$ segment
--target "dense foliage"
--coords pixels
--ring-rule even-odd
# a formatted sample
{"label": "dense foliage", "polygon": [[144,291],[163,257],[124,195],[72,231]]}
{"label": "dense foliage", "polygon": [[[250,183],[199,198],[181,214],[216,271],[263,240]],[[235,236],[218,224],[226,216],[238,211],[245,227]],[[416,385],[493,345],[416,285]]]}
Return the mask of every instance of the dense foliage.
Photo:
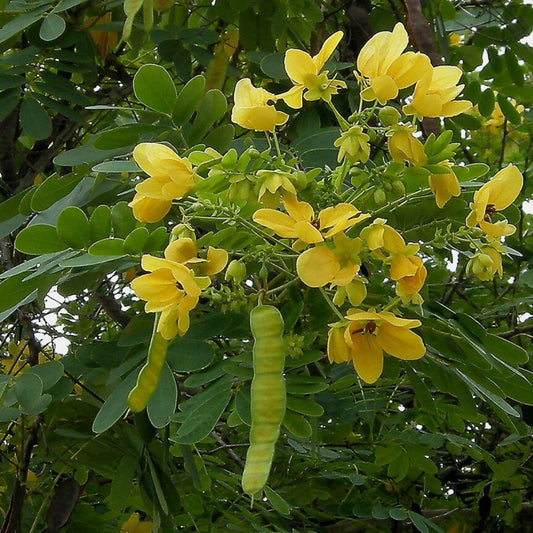
{"label": "dense foliage", "polygon": [[0,480],[1,532],[293,531],[526,531],[531,519],[533,370],[530,364],[533,242],[531,206],[532,50],[533,7],[522,1],[380,0],[366,1],[260,0],[174,1],[0,0],[0,429],[2,433]]}

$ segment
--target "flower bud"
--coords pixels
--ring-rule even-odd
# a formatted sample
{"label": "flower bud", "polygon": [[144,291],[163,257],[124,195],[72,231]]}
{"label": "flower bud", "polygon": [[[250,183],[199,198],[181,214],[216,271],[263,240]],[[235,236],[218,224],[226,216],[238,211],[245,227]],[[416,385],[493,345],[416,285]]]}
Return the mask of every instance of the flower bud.
{"label": "flower bud", "polygon": [[386,202],[386,196],[385,191],[381,188],[379,188],[374,191],[373,196],[374,201],[377,206],[381,206],[385,204]]}
{"label": "flower bud", "polygon": [[401,113],[393,107],[389,106],[384,106],[379,112],[378,116],[381,123],[385,126],[390,126],[398,124],[401,117]]}
{"label": "flower bud", "polygon": [[399,196],[403,196],[404,195],[406,191],[404,183],[400,180],[396,180],[392,182],[392,191]]}
{"label": "flower bud", "polygon": [[195,232],[191,227],[186,224],[181,223],[175,226],[172,230],[172,235],[179,239],[180,238],[189,238],[195,241],[196,239]]}
{"label": "flower bud", "polygon": [[232,281],[236,284],[240,284],[246,277],[246,267],[244,263],[240,261],[236,260],[232,260],[228,266],[225,273],[225,281]]}

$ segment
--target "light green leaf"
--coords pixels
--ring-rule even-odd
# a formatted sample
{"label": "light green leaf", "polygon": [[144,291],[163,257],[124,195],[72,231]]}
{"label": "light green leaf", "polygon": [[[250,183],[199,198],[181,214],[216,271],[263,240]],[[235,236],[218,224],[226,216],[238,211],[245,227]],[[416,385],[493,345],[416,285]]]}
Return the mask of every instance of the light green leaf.
{"label": "light green leaf", "polygon": [[171,114],[176,102],[177,93],[174,82],[169,74],[164,67],[154,64],[144,64],[137,72],[134,78],[133,85],[135,95],[140,102],[150,108],[156,111],[167,114]]}
{"label": "light green leaf", "polygon": [[73,249],[82,249],[88,247],[91,241],[90,232],[90,226],[86,215],[80,208],[73,206],[69,206],[60,213],[57,219],[57,234],[62,241]]}
{"label": "light green leaf", "polygon": [[172,112],[172,120],[176,126],[182,126],[191,118],[203,95],[206,82],[204,76],[198,75],[187,82],[180,92],[174,105]]}
{"label": "light green leaf", "polygon": [[59,238],[55,227],[47,224],[34,224],[23,229],[17,236],[15,240],[15,248],[21,252],[31,255],[35,255],[44,254],[61,251],[66,249],[67,245]]}

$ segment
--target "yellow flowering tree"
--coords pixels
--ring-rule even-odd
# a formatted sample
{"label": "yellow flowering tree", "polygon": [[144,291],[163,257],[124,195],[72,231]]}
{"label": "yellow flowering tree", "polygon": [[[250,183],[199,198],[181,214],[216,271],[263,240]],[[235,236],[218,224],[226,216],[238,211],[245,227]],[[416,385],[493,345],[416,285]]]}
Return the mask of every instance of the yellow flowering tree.
{"label": "yellow flowering tree", "polygon": [[230,0],[203,3],[133,0],[115,3],[8,1],[0,17],[0,427],[2,434],[0,489],[1,532],[74,531],[130,532],[203,531],[495,531],[528,529],[533,381],[531,366],[531,260],[533,253],[531,202],[531,47],[522,40],[532,29],[531,7],[521,1],[475,6],[445,2],[341,2]]}

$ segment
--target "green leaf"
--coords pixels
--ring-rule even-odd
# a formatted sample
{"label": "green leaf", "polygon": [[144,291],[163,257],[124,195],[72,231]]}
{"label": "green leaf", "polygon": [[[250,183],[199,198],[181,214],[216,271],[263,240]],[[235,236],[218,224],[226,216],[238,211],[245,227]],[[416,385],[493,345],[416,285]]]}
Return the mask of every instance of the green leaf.
{"label": "green leaf", "polygon": [[91,242],[90,227],[86,214],[79,208],[74,206],[69,206],[60,213],[57,219],[57,234],[62,241],[73,249],[80,249],[87,248]]}
{"label": "green leaf", "polygon": [[59,176],[58,174],[54,174],[46,179],[37,189],[31,199],[31,209],[37,212],[46,210],[56,202],[69,194],[76,186],[80,181],[80,177],[74,174],[68,174],[64,176]]}
{"label": "green leaf", "polygon": [[143,252],[147,253],[160,251],[164,249],[168,241],[169,236],[165,227],[161,226],[152,231],[149,237],[144,246]]}
{"label": "green leaf", "polygon": [[267,75],[267,77],[279,80],[287,80],[289,79],[285,69],[284,60],[285,54],[278,52],[266,55],[261,61],[260,66],[261,70]]}
{"label": "green leaf", "polygon": [[30,12],[17,16],[3,25],[0,29],[0,44],[30,26],[41,18],[41,16],[49,7],[45,5],[46,6],[41,6]]}
{"label": "green leaf", "polygon": [[507,71],[513,83],[520,86],[524,84],[524,73],[521,66],[519,64],[516,55],[512,52],[510,48],[506,47],[504,56],[507,69]]}
{"label": "green leaf", "polygon": [[495,103],[495,96],[494,91],[490,88],[486,88],[482,93],[480,98],[478,102],[478,108],[481,114],[486,117],[490,116],[494,109]]}
{"label": "green leaf", "polygon": [[178,392],[175,378],[168,364],[166,362],[162,369],[156,389],[149,401],[147,407],[147,413],[151,423],[154,427],[159,428],[165,427],[169,423],[171,416],[175,413],[178,396]]}
{"label": "green leaf", "polygon": [[110,262],[124,257],[124,254],[116,255],[106,255],[102,256],[96,255],[91,255],[87,253],[71,259],[66,260],[61,262],[60,265],[65,268],[73,268],[97,265],[103,263]]}
{"label": "green leaf", "polygon": [[124,255],[123,247],[124,245],[124,239],[107,238],[98,241],[91,245],[88,250],[88,253],[93,256],[114,256],[118,257]]}
{"label": "green leaf", "polygon": [[419,514],[410,510],[407,512],[409,517],[416,529],[422,533],[429,533],[428,527],[427,527],[425,518]]}
{"label": "green leaf", "polygon": [[64,32],[66,28],[66,23],[64,19],[55,13],[51,13],[44,19],[41,25],[39,33],[39,37],[44,41],[51,41],[56,39],[61,36]]}
{"label": "green leaf", "polygon": [[111,233],[112,224],[111,219],[111,209],[106,205],[99,205],[93,212],[90,217],[89,223],[90,225],[90,237],[92,242],[108,238]]}
{"label": "green leaf", "polygon": [[123,249],[125,253],[134,255],[142,252],[145,245],[149,236],[148,230],[144,227],[140,227],[135,229],[128,235],[124,241],[124,245]]}
{"label": "green leaf", "polygon": [[172,418],[181,424],[175,436],[171,437],[171,440],[183,444],[193,444],[202,440],[212,431],[220,417],[224,411],[232,395],[231,387],[232,381],[231,377],[226,377],[219,380],[209,387],[196,395],[192,398],[181,404],[182,411]]}
{"label": "green leaf", "polygon": [[198,75],[187,82],[180,92],[174,105],[172,112],[172,120],[176,126],[183,126],[191,118],[203,95],[206,81],[202,75]]}
{"label": "green leaf", "polygon": [[28,369],[24,374],[33,374],[39,377],[42,383],[43,392],[49,389],[57,383],[63,375],[64,367],[62,363],[58,361],[50,361],[45,363],[39,364]]}
{"label": "green leaf", "polygon": [[114,173],[124,173],[122,172],[135,173],[142,171],[135,161],[116,161],[109,161],[97,164],[91,169],[95,172]]}
{"label": "green leaf", "polygon": [[480,129],[482,125],[480,121],[476,118],[472,116],[465,113],[453,117],[452,122],[455,122],[461,129],[470,130],[476,130]]}
{"label": "green leaf", "polygon": [[200,105],[193,125],[186,135],[187,140],[190,145],[196,144],[202,140],[213,124],[223,117],[227,108],[227,102],[223,93],[217,89],[212,89],[206,93]]}
{"label": "green leaf", "polygon": [[58,237],[56,229],[54,226],[43,224],[34,224],[23,229],[17,236],[15,240],[15,248],[20,252],[31,255],[38,255],[61,251],[66,249],[67,245]]}
{"label": "green leaf", "polygon": [[308,398],[296,397],[288,394],[287,399],[287,408],[298,413],[304,414],[304,415],[316,417],[321,416],[324,412],[324,408],[319,404],[313,400]]}
{"label": "green leaf", "polygon": [[168,347],[167,356],[167,360],[171,368],[177,372],[192,372],[200,370],[210,365],[214,358],[213,348],[209,343],[202,341],[188,339],[176,338]]}
{"label": "green leaf", "polygon": [[117,422],[127,410],[127,397],[135,384],[140,366],[137,370],[132,372],[115,387],[100,409],[93,422],[92,429],[95,433],[101,433],[107,430]]}
{"label": "green leaf", "polygon": [[279,513],[284,516],[289,516],[291,511],[291,507],[289,503],[285,500],[277,493],[267,486],[265,486],[264,491],[267,498],[270,503],[275,510]]}
{"label": "green leaf", "polygon": [[108,499],[110,509],[117,513],[123,510],[126,506],[129,495],[133,485],[135,473],[138,463],[136,460],[129,455],[124,455],[120,461],[118,466],[112,478],[111,488]]}
{"label": "green leaf", "polygon": [[286,411],[285,416],[283,420],[283,426],[290,432],[295,436],[302,439],[308,439],[312,434],[312,428],[310,424],[307,419],[291,411]]}
{"label": "green leaf", "polygon": [[113,236],[121,238],[125,238],[136,228],[137,222],[133,215],[132,209],[128,206],[127,202],[121,201],[114,205],[111,211],[111,215],[113,230]]}
{"label": "green leaf", "polygon": [[52,132],[52,123],[48,114],[42,105],[34,99],[30,97],[26,97],[22,101],[20,112],[20,122],[26,134],[36,140],[42,140],[48,138]]}
{"label": "green leaf", "polygon": [[298,375],[294,376],[287,376],[286,383],[288,394],[302,395],[318,393],[328,388],[328,384],[324,378],[316,376],[303,376]]}
{"label": "green leaf", "polygon": [[23,374],[20,374],[15,383],[14,389],[18,401],[21,407],[24,411],[33,409],[39,403],[43,390],[43,383],[38,375],[27,372]]}
{"label": "green leaf", "polygon": [[146,106],[154,110],[167,114],[171,114],[176,102],[177,94],[175,86],[171,76],[164,67],[154,64],[145,64],[139,69],[135,75],[133,83],[134,92],[137,99]]}
{"label": "green leaf", "polygon": [[527,363],[529,359],[527,351],[523,348],[514,343],[496,335],[488,334],[483,341],[485,348],[491,353],[500,359],[509,364],[514,366]]}
{"label": "green leaf", "polygon": [[521,123],[521,117],[515,107],[502,93],[498,93],[497,98],[498,103],[500,106],[502,112],[506,118],[508,120],[512,123],[518,125]]}
{"label": "green leaf", "polygon": [[14,110],[18,103],[20,98],[20,89],[14,88],[0,93],[0,121],[4,120],[10,113]]}
{"label": "green leaf", "polygon": [[224,153],[228,150],[230,145],[233,140],[235,132],[235,127],[231,124],[222,124],[216,128],[207,135],[203,141],[206,145],[212,147],[220,153]]}

